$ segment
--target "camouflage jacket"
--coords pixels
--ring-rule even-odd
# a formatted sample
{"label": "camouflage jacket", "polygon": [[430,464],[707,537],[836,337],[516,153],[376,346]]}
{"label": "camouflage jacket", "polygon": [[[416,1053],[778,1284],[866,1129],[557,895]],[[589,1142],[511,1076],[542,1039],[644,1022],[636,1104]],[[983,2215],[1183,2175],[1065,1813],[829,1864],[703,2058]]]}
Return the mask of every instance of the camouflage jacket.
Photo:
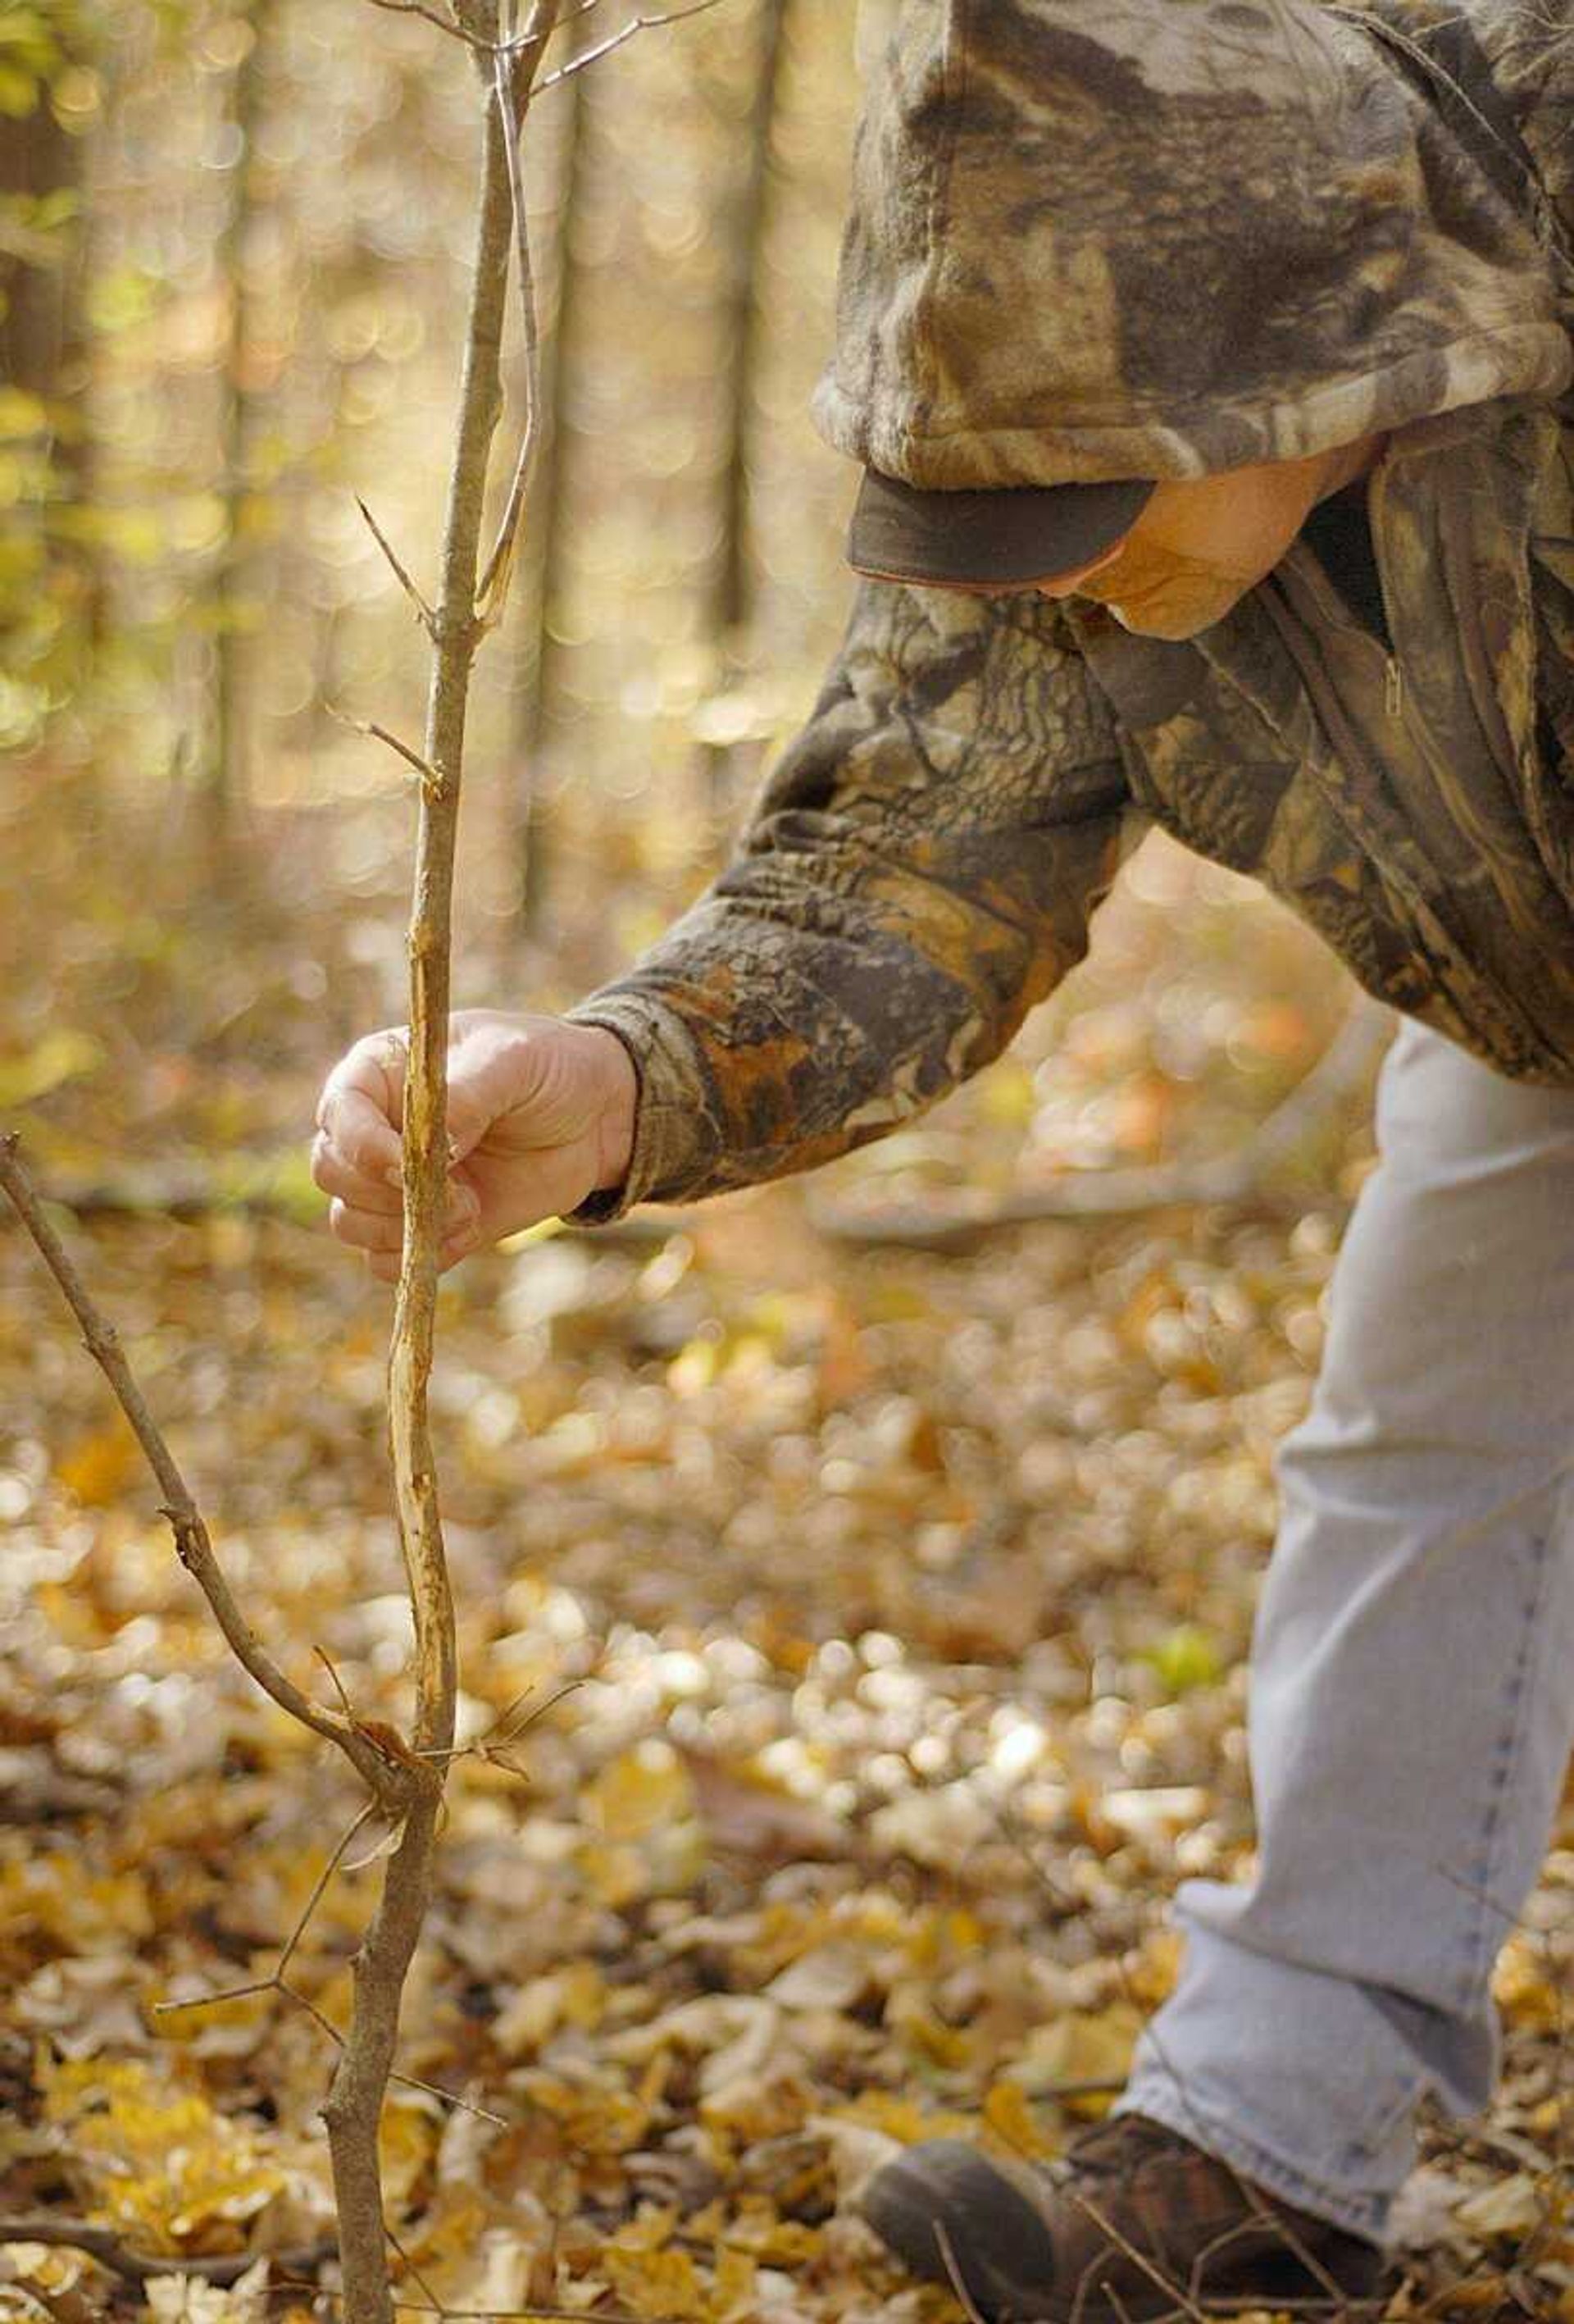
{"label": "camouflage jacket", "polygon": [[[818,423],[839,449],[923,485],[1005,484],[1123,475],[1187,475],[1392,432],[1367,496],[1392,646],[1361,627],[1302,540],[1219,622],[1181,644],[1127,633],[1102,605],[865,584],[814,713],[765,783],[726,870],[658,944],[570,1015],[615,1030],[634,1056],[641,1092],[630,1178],[577,1214],[607,1219],[639,1199],[681,1200],[813,1167],[909,1119],[991,1059],[1084,951],[1088,920],[1134,831],[1156,821],[1199,853],[1258,877],[1320,931],[1367,989],[1515,1077],[1574,1086],[1574,431],[1567,276],[1533,199],[1370,29],[1311,0],[1104,0],[1093,35],[1080,0],[907,0],[859,135],[833,362],[815,398]],[[1565,231],[1574,223],[1574,48],[1565,0],[1456,0]],[[1432,0],[1379,0],[1386,22],[1424,33]]]}

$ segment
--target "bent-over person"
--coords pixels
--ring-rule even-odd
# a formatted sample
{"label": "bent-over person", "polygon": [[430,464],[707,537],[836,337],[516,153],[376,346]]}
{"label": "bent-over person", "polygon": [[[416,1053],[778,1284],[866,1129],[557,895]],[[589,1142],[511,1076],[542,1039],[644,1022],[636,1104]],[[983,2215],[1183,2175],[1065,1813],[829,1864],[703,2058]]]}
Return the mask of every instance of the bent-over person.
{"label": "bent-over person", "polygon": [[[1574,43],[1566,0],[1380,0],[1366,10],[1266,0],[905,0],[860,126],[833,359],[815,401],[822,431],[861,471],[849,549],[861,579],[843,642],[809,720],[767,779],[727,868],[658,944],[562,1019],[477,1011],[453,1019],[450,1113],[456,1156],[446,1261],[548,1214],[596,1221],[808,1169],[899,1126],[990,1062],[1078,960],[1126,845],[1152,823],[1281,896],[1403,1021],[1379,1084],[1379,1165],[1363,1187],[1336,1273],[1325,1360],[1309,1416],[1281,1450],[1282,1519],[1255,1634],[1248,1715],[1260,1854],[1249,1886],[1187,1881],[1176,1897],[1185,1960],[1114,2112],[1050,2172],[1003,2168],[958,2141],[910,2147],[865,2190],[865,2216],[913,2269],[961,2282],[981,2317],[1083,2324],[1373,2292],[1423,2094],[1464,2115],[1487,2104],[1496,2066],[1493,1960],[1540,1868],[1574,1734],[1574,471],[1570,429]],[[386,1278],[398,1266],[401,1038],[361,1041],[327,1083],[315,1165],[338,1235]]]}

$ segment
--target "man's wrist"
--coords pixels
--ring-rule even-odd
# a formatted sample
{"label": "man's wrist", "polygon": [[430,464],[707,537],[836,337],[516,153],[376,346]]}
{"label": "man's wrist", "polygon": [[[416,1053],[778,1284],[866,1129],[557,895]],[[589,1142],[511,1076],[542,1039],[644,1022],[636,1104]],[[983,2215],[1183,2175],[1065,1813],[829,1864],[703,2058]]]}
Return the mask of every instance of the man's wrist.
{"label": "man's wrist", "polygon": [[637,1120],[640,1089],[638,1071],[627,1044],[610,1028],[587,1025],[582,1028],[604,1051],[604,1066],[609,1077],[609,1094],[599,1116],[597,1129],[597,1169],[593,1190],[598,1193],[622,1185],[631,1165]]}

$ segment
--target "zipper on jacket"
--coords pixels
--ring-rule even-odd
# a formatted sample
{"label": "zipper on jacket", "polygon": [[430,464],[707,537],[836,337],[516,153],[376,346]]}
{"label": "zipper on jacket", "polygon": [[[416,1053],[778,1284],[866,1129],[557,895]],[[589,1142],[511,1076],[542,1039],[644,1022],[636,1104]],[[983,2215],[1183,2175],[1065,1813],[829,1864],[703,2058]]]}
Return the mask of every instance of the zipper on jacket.
{"label": "zipper on jacket", "polygon": [[1395,634],[1392,609],[1377,545],[1378,519],[1376,501],[1386,484],[1381,459],[1370,474],[1367,496],[1368,529],[1387,638],[1379,637],[1372,625],[1358,616],[1315,550],[1307,546],[1299,577],[1310,592],[1324,620],[1342,632],[1358,638],[1383,657],[1385,715],[1391,724],[1404,722],[1404,685],[1402,666],[1391,642]]}
{"label": "zipper on jacket", "polygon": [[[1385,626],[1390,642],[1395,635],[1392,607],[1385,576],[1379,543],[1381,522],[1381,503],[1387,490],[1386,461],[1380,456],[1367,478],[1367,504],[1368,529]],[[1391,724],[1402,721],[1404,706],[1404,683],[1401,665],[1391,645],[1385,660],[1385,712]]]}

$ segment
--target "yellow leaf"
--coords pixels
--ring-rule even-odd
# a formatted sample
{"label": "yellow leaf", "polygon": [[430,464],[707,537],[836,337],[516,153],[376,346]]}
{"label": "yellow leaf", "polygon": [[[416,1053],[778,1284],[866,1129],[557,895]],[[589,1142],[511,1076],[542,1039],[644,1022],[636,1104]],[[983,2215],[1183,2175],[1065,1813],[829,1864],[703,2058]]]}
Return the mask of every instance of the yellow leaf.
{"label": "yellow leaf", "polygon": [[757,2264],[753,2257],[723,2246],[717,2255],[712,2305],[719,2324],[742,2324],[756,2304]]}
{"label": "yellow leaf", "polygon": [[584,1802],[587,1817],[609,1842],[640,1840],[661,1827],[695,1815],[692,1783],[682,1763],[669,1747],[658,1741],[647,1741],[610,1762],[585,1789]]}
{"label": "yellow leaf", "polygon": [[1493,1978],[1494,1997],[1507,2021],[1517,2027],[1545,2031],[1558,2030],[1569,2006],[1551,1972],[1543,1950],[1522,1931],[1511,1933],[1498,1958]]}
{"label": "yellow leaf", "polygon": [[940,2137],[969,2137],[976,2130],[976,2121],[959,2111],[926,2110],[915,2102],[879,2089],[866,2089],[854,2100],[822,2110],[828,2118],[870,2127],[906,2144]]}
{"label": "yellow leaf", "polygon": [[439,2103],[414,2092],[389,2098],[384,2105],[378,2132],[378,2153],[386,2200],[401,2209],[410,2208],[435,2160],[441,2126]]}
{"label": "yellow leaf", "polygon": [[1044,2160],[1057,2152],[1054,2143],[1046,2137],[1035,2118],[1020,2083],[1005,2079],[993,2084],[986,2095],[982,2111],[985,2124],[1010,2151],[1033,2160]]}
{"label": "yellow leaf", "polygon": [[89,1508],[106,1508],[118,1499],[142,1456],[129,1425],[119,1418],[77,1442],[56,1464],[55,1477],[79,1502]]}
{"label": "yellow leaf", "polygon": [[800,2129],[813,2104],[813,2094],[805,2083],[790,2073],[743,2074],[700,2100],[699,2116],[706,2129],[725,2137],[736,2147],[753,2146]]}
{"label": "yellow leaf", "polygon": [[49,411],[41,399],[13,387],[0,387],[0,439],[15,440],[46,430],[49,426]]}
{"label": "yellow leaf", "polygon": [[32,1102],[70,1080],[93,1073],[102,1064],[105,1053],[101,1043],[90,1035],[68,1027],[60,1027],[49,1033],[26,1055],[0,1061],[0,1107],[14,1107]]}
{"label": "yellow leaf", "polygon": [[1155,1932],[1146,1941],[1135,1962],[1130,1966],[1124,1983],[1130,1998],[1144,2009],[1155,2009],[1168,1997],[1176,1982],[1185,1941],[1178,1931],[1166,1929]]}
{"label": "yellow leaf", "polygon": [[511,2061],[536,2052],[564,2024],[592,2031],[602,2020],[606,2000],[603,1978],[593,1962],[581,1961],[528,1981],[507,2005],[492,2025],[492,2038],[501,2053]]}
{"label": "yellow leaf", "polygon": [[669,2242],[678,2221],[679,2212],[677,2205],[642,2204],[635,2218],[621,2228],[612,2239],[610,2248],[627,2254],[649,2253],[660,2249]]}
{"label": "yellow leaf", "polygon": [[704,1835],[698,1821],[694,1786],[681,1760],[667,1743],[651,1739],[610,1762],[586,1788],[584,1796],[586,1822],[596,1835],[579,1850],[580,1866],[599,1900],[617,1910],[649,1894],[683,1894],[698,1875],[704,1861]]}
{"label": "yellow leaf", "polygon": [[239,2247],[238,2225],[263,2208],[288,2183],[285,2172],[267,2157],[262,2142],[246,2123],[218,2114],[204,2094],[142,2061],[105,2059],[55,2061],[41,2044],[34,2069],[47,2118],[69,2132],[73,2163],[88,2183],[90,2216],[123,2233],[130,2243],[152,2251],[177,2251],[196,2239],[211,2248]]}
{"label": "yellow leaf", "polygon": [[1017,2063],[1015,2073],[1029,2095],[1055,2095],[1074,2115],[1098,2116],[1106,2112],[1114,2094],[1091,2090],[1078,2094],[1078,2086],[1097,2083],[1122,2084],[1127,2077],[1142,2020],[1128,2001],[1119,2000],[1100,2012],[1068,2012],[1035,2029]]}
{"label": "yellow leaf", "polygon": [[615,1911],[638,1900],[645,1895],[649,1886],[647,1863],[638,1849],[627,1846],[607,1848],[589,1843],[579,1851],[577,1859],[587,1884],[597,1901]]}
{"label": "yellow leaf", "polygon": [[725,2229],[727,2245],[761,2263],[796,2268],[815,2258],[823,2247],[824,2238],[821,2231],[800,2221],[782,2219],[770,2203],[759,2199],[745,2199]]}
{"label": "yellow leaf", "polygon": [[710,2311],[694,2259],[686,2251],[630,2251],[609,2248],[605,2256],[605,2269],[621,2298],[638,2317],[648,2319],[704,2319]]}
{"label": "yellow leaf", "polygon": [[530,2104],[553,2116],[561,2126],[566,2144],[592,2155],[621,2154],[637,2147],[649,2128],[651,2107],[626,2091],[612,2086],[578,2087],[556,2077],[529,2070],[520,2076],[520,2086]]}
{"label": "yellow leaf", "polygon": [[143,1940],[152,1934],[155,1922],[142,1876],[133,1871],[117,1874],[94,1872],[78,1852],[60,1849],[0,1863],[0,1927],[11,1932],[31,1927],[45,1933],[60,1950],[73,1956],[121,1950],[127,1940]]}
{"label": "yellow leaf", "polygon": [[886,2022],[903,2036],[912,2051],[924,2060],[945,2068],[959,2069],[968,2063],[970,2046],[966,2033],[950,2026],[927,2007],[915,1987],[894,1987],[887,2003]]}

